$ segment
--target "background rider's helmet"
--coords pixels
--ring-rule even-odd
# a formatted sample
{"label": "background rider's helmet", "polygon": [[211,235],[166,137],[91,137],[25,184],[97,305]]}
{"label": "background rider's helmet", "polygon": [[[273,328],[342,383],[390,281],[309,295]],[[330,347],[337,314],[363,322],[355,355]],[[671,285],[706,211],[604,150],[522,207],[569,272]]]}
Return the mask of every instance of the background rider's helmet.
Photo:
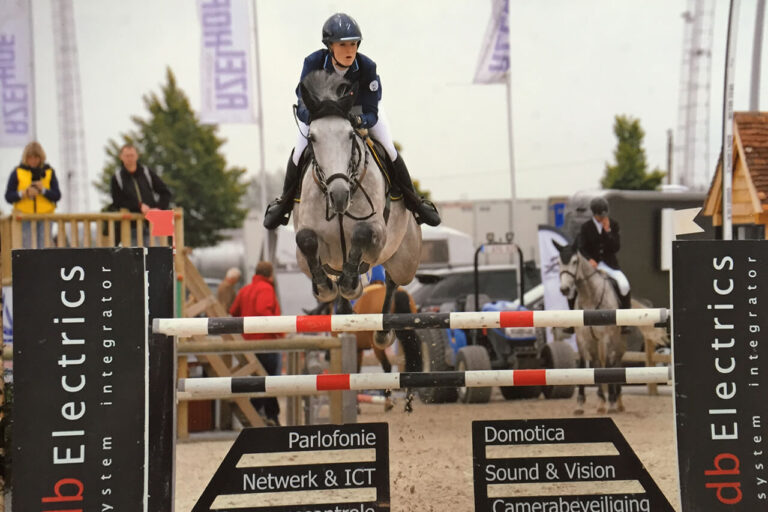
{"label": "background rider's helmet", "polygon": [[385,280],[385,271],[382,265],[378,265],[373,267],[370,271],[370,276],[369,281],[370,283],[378,281],[383,283]]}
{"label": "background rider's helmet", "polygon": [[362,34],[358,24],[351,16],[343,13],[336,13],[326,20],[322,29],[322,41],[328,48],[332,42],[349,41],[357,41],[359,47],[359,43],[362,39]]}
{"label": "background rider's helmet", "polygon": [[594,215],[605,215],[608,211],[608,203],[606,199],[602,197],[597,197],[592,199],[590,203],[590,209]]}

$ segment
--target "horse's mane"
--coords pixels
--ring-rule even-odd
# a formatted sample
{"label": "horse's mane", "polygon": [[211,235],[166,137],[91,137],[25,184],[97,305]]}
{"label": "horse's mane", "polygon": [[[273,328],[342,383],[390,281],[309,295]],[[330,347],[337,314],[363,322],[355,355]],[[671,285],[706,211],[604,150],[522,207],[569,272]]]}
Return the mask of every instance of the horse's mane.
{"label": "horse's mane", "polygon": [[301,83],[302,98],[313,119],[329,115],[337,115],[346,116],[352,105],[355,90],[351,83],[336,73],[329,73],[323,70],[319,70],[308,73]]}
{"label": "horse's mane", "polygon": [[350,90],[351,83],[336,73],[331,73],[321,70],[311,72],[303,79],[302,83],[306,89],[310,92],[316,101],[332,100],[336,100],[343,95],[344,89]]}

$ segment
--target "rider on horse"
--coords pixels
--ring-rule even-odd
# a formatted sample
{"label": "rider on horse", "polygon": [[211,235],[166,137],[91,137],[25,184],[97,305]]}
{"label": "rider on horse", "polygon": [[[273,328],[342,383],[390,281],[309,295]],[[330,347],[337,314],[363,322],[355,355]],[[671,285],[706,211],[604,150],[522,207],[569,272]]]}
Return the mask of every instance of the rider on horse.
{"label": "rider on horse", "polygon": [[603,271],[615,281],[619,291],[620,309],[631,309],[631,295],[629,281],[620,269],[616,254],[620,248],[620,238],[618,222],[608,217],[608,201],[602,197],[595,197],[590,203],[590,208],[594,216],[582,225],[579,236],[579,248],[581,252],[589,261],[592,267]]}
{"label": "rider on horse", "polygon": [[[322,41],[326,48],[314,52],[305,58],[301,79],[312,71],[323,70],[341,75],[350,82],[359,84],[359,91],[351,119],[356,128],[366,128],[377,141],[382,144],[391,162],[393,183],[403,194],[405,206],[415,214],[418,222],[436,226],[441,222],[438,212],[433,204],[417,195],[412,183],[410,175],[401,155],[396,150],[385,117],[378,107],[382,94],[380,82],[375,62],[358,51],[362,35],[359,27],[354,19],[344,13],[336,13],[323,24]],[[288,223],[301,180],[299,162],[307,143],[306,135],[311,117],[302,100],[300,88],[296,88],[298,103],[297,115],[299,119],[300,131],[297,143],[288,161],[282,196],[270,203],[266,210],[263,224],[269,230]]]}

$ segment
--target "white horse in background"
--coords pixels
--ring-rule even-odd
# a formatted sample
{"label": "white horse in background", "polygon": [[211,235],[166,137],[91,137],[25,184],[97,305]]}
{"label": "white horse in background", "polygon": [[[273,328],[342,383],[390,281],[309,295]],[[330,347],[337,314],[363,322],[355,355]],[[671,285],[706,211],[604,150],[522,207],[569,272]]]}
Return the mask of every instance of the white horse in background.
{"label": "white horse in background", "polygon": [[[568,298],[576,294],[575,309],[582,310],[604,309],[614,310],[620,307],[619,298],[609,277],[601,271],[593,267],[581,254],[575,246],[571,245],[564,246],[552,241],[559,252],[560,260],[560,291]],[[579,350],[580,367],[584,368],[587,362],[594,368],[617,368],[622,366],[622,360],[627,347],[619,326],[604,325],[576,327],[575,331]],[[606,412],[605,403],[606,387],[609,404],[607,412],[621,412],[625,410],[621,399],[621,384],[599,384],[598,389],[599,400],[598,413]],[[575,414],[583,414],[585,400],[584,385],[579,385]]]}

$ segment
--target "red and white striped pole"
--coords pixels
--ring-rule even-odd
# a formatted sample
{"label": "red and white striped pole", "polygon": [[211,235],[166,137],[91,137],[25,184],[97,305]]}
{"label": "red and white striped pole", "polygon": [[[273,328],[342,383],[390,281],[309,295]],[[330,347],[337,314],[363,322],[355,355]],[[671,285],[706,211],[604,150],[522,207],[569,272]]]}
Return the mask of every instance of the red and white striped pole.
{"label": "red and white striped pole", "polygon": [[492,370],[457,372],[412,372],[390,373],[334,374],[319,375],[189,378],[179,380],[178,389],[181,399],[190,399],[248,394],[261,394],[273,396],[330,391],[359,390],[378,390],[427,387],[480,387],[503,386],[551,386],[560,385],[629,384],[668,383],[671,379],[671,367],[633,367],[629,368],[501,370]]}
{"label": "red and white striped pole", "polygon": [[533,327],[569,327],[614,325],[619,326],[665,326],[669,317],[668,309],[621,309],[617,310],[570,310],[524,311],[389,314],[328,315],[221,318],[188,318],[154,319],[153,332],[174,336],[267,333],[375,331],[384,330],[451,328],[455,329],[478,328]]}

